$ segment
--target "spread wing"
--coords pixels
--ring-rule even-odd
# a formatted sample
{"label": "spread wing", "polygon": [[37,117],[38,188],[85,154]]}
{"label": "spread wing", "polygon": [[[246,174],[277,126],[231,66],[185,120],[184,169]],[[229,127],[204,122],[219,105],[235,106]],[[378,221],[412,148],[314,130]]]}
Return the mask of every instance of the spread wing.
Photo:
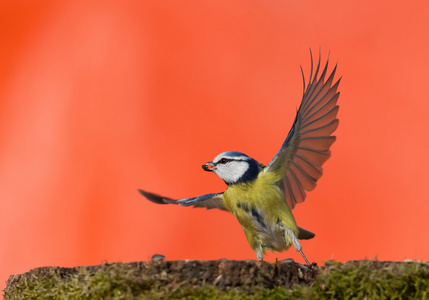
{"label": "spread wing", "polygon": [[223,210],[227,211],[227,210],[223,202],[223,193],[218,193],[208,194],[196,197],[177,200],[175,200],[165,197],[139,189],[140,193],[149,200],[155,203],[160,204],[177,204],[183,206],[203,207],[209,209],[217,208]]}
{"label": "spread wing", "polygon": [[266,172],[275,172],[284,176],[283,180],[280,184],[285,193],[287,203],[292,210],[297,203],[304,202],[306,195],[306,191],[312,191],[316,186],[316,182],[322,175],[322,165],[327,161],[331,154],[329,149],[334,142],[336,137],[331,135],[337,128],[339,122],[337,118],[338,108],[337,102],[340,93],[337,90],[340,80],[333,84],[333,80],[336,70],[336,66],[325,81],[329,58],[319,78],[318,77],[320,62],[320,53],[319,55],[319,61],[313,78],[313,59],[311,54],[311,70],[307,88],[305,88],[305,79],[303,73],[304,88],[303,97],[292,127],[279,151],[263,171]]}
{"label": "spread wing", "polygon": [[[168,198],[152,193],[139,189],[139,192],[145,197],[152,202],[159,204],[178,204],[182,206],[204,207],[210,209],[217,208],[223,210],[228,211],[225,206],[223,202],[223,193],[206,194],[198,197],[175,200]],[[298,227],[299,232],[298,239],[309,239],[314,238],[315,234],[302,228]]]}

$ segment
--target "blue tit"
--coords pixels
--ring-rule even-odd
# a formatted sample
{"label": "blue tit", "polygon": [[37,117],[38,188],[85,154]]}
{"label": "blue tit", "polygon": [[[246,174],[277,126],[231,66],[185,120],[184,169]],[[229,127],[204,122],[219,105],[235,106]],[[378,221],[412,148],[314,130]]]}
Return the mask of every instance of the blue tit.
{"label": "blue tit", "polygon": [[211,161],[201,167],[206,171],[213,172],[225,182],[227,186],[225,192],[208,194],[196,197],[175,200],[145,191],[139,190],[141,194],[151,201],[158,204],[177,204],[183,206],[204,207],[208,209],[216,208],[231,212],[242,226],[249,245],[255,252],[257,259],[261,261],[266,250],[273,252],[280,252],[288,249],[293,245],[296,251],[300,252],[306,263],[310,265],[302,250],[299,239],[312,239],[315,234],[297,226],[296,221],[291,211],[297,203],[305,201],[307,191],[312,191],[316,186],[317,181],[322,175],[322,165],[327,161],[331,154],[329,149],[336,139],[332,134],[337,128],[339,123],[337,116],[339,107],[337,103],[340,93],[337,91],[341,78],[333,84],[336,66],[325,81],[329,59],[322,70],[320,64],[320,56],[313,78],[313,60],[310,50],[311,62],[310,77],[306,88],[304,75],[301,67],[304,84],[302,101],[298,110],[292,126],[280,149],[266,167],[254,159],[241,152],[230,151],[219,154]]}

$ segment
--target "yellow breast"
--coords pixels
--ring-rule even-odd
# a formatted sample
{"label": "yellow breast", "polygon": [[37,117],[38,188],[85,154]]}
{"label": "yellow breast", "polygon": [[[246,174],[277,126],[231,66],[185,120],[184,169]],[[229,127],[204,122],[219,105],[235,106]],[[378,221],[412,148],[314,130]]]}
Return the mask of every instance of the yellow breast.
{"label": "yellow breast", "polygon": [[282,224],[293,231],[297,236],[298,230],[295,220],[285,200],[284,194],[277,183],[281,179],[273,173],[267,173],[261,172],[253,182],[247,183],[241,183],[229,186],[224,193],[224,203],[228,210],[232,212],[242,226],[251,247],[254,248],[255,243],[270,251],[281,251],[289,248],[292,242],[285,238],[284,231]]}

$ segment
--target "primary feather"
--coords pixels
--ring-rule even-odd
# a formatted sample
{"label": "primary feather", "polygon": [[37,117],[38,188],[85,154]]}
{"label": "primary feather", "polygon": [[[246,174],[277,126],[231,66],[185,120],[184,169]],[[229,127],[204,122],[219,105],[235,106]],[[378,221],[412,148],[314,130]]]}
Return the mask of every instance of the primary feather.
{"label": "primary feather", "polygon": [[329,149],[336,139],[332,134],[337,128],[339,122],[336,117],[338,112],[338,108],[337,101],[340,93],[337,90],[340,80],[332,85],[336,69],[336,65],[326,82],[325,80],[329,59],[327,62],[319,78],[317,78],[320,65],[320,55],[319,60],[314,77],[312,77],[313,61],[311,58],[311,72],[309,81],[292,127],[286,139],[278,152],[264,170],[264,172],[275,172],[283,176],[283,180],[279,183],[285,194],[285,199],[290,208],[293,209],[297,203],[303,202],[306,197],[306,191],[312,191],[316,186],[316,182],[321,177],[323,172],[322,165],[330,157],[331,153]]}

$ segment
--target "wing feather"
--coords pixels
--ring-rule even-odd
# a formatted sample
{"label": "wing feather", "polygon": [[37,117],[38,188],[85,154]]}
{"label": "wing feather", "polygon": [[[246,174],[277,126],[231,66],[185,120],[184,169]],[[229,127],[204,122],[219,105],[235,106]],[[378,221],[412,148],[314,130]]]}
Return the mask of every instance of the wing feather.
{"label": "wing feather", "polygon": [[286,201],[292,210],[297,203],[303,202],[306,197],[306,191],[311,191],[316,187],[317,181],[322,176],[323,172],[322,166],[329,158],[331,154],[330,148],[337,138],[331,134],[337,129],[339,122],[337,118],[339,107],[337,103],[340,93],[337,91],[341,78],[337,82],[333,84],[337,67],[336,65],[326,80],[329,57],[319,77],[321,57],[319,53],[319,60],[313,76],[313,58],[311,54],[311,61],[310,76],[306,89],[304,74],[301,67],[304,85],[303,97],[292,127],[287,136],[281,148],[264,170],[264,172],[277,172],[283,176],[283,180],[279,183],[285,194]]}
{"label": "wing feather", "polygon": [[208,194],[196,197],[180,199],[178,200],[174,200],[170,198],[161,196],[157,194],[152,193],[139,189],[140,193],[149,200],[157,204],[174,204],[184,206],[202,207],[207,209],[211,209],[215,208],[223,210],[227,210],[223,202],[223,193],[216,193]]}
{"label": "wing feather", "polygon": [[[228,211],[223,203],[223,193],[208,194],[197,197],[180,199],[181,200],[175,200],[152,193],[139,189],[138,191],[146,198],[152,202],[159,204],[176,204],[183,206],[204,207],[210,209],[217,208],[223,210]],[[298,239],[309,239],[314,238],[315,234],[306,230],[302,228],[298,227],[299,232],[298,235]]]}

